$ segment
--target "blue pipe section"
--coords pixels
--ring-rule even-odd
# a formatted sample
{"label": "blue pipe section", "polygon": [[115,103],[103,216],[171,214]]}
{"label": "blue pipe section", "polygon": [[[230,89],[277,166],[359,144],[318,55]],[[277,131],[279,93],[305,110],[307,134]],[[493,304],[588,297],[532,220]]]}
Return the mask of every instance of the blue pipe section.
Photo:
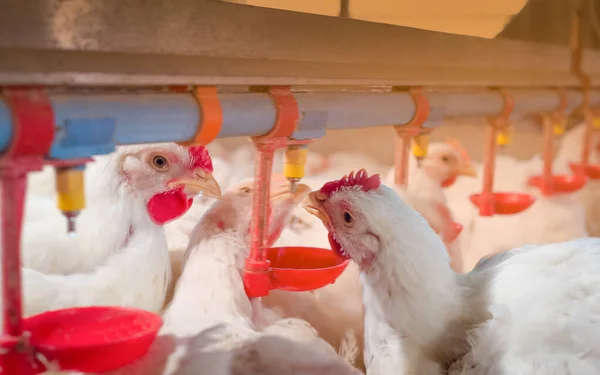
{"label": "blue pipe section", "polygon": [[10,112],[4,101],[0,100],[0,150],[2,151],[6,149],[9,145],[13,135],[13,131],[11,123],[12,121]]}
{"label": "blue pipe section", "polygon": [[477,92],[468,91],[464,92],[454,92],[450,93],[438,92],[432,93],[428,95],[431,108],[432,107],[438,110],[429,114],[429,121],[442,121],[446,118],[490,116],[491,115],[499,114],[503,107],[503,100],[500,94],[491,91],[487,92]]}
{"label": "blue pipe section", "polygon": [[293,138],[300,139],[308,139],[323,136],[325,129],[349,129],[373,126],[379,126],[403,124],[411,120],[415,112],[414,102],[408,93],[396,92],[392,93],[299,93],[295,94],[300,113],[300,120]]}
{"label": "blue pipe section", "polygon": [[50,100],[54,110],[56,126],[57,126],[55,138],[49,157],[55,159],[71,159],[113,152],[116,145],[178,141],[188,140],[193,137],[200,122],[200,117],[197,103],[191,95],[181,94],[163,94],[145,93],[133,95],[121,94],[89,94],[83,93],[78,95],[68,94],[50,94]]}
{"label": "blue pipe section", "polygon": [[[530,114],[535,113],[542,113],[556,110],[560,104],[560,97],[556,91],[550,90],[509,90],[512,94],[514,102],[514,111],[518,113],[526,113]],[[535,100],[527,100],[527,99],[535,98]]]}
{"label": "blue pipe section", "polygon": [[223,112],[223,121],[219,137],[223,138],[227,137],[242,136],[258,136],[266,134],[273,128],[276,118],[276,109],[272,100],[267,94],[261,93],[254,93],[236,94],[218,94]]}

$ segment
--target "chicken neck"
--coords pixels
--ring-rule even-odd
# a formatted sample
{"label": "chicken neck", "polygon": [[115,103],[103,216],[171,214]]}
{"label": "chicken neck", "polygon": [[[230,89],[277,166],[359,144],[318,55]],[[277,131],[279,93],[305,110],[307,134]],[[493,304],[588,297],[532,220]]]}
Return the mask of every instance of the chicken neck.
{"label": "chicken neck", "polygon": [[[74,239],[73,244],[78,250],[78,256],[70,257],[66,262],[77,263],[69,266],[73,272],[87,272],[93,270],[100,264],[106,261],[108,257],[120,253],[125,247],[132,234],[137,231],[150,232],[154,233],[163,231],[162,227],[153,223],[148,217],[144,201],[123,181],[119,169],[119,157],[109,157],[97,170],[97,174],[93,179],[94,185],[90,186],[89,203],[78,219],[78,236]],[[86,248],[85,252],[81,253],[80,248]]]}
{"label": "chicken neck", "polygon": [[371,293],[382,311],[383,319],[406,340],[407,346],[418,347],[424,357],[441,365],[445,365],[460,357],[468,350],[467,331],[486,319],[482,299],[477,291],[466,287],[465,276],[459,275],[452,271],[446,249],[443,243],[421,216],[413,210],[405,206],[401,213],[391,212],[388,222],[394,223],[394,229],[381,231],[386,234],[380,237],[380,247],[377,258],[369,267],[363,268],[361,280],[366,294]]}
{"label": "chicken neck", "polygon": [[438,203],[446,205],[446,200],[442,190],[441,184],[442,182],[435,179],[428,174],[423,169],[419,169],[411,176],[413,179],[406,189],[407,194]]}
{"label": "chicken neck", "polygon": [[164,316],[170,332],[177,334],[186,334],[197,333],[216,324],[225,323],[239,327],[249,331],[252,327],[252,311],[250,303],[245,293],[244,287],[238,265],[241,257],[244,252],[244,243],[238,235],[231,232],[219,233],[210,238],[202,237],[202,227],[196,227],[192,234],[187,252],[182,274],[178,280],[173,300],[166,310]]}
{"label": "chicken neck", "polygon": [[147,215],[142,198],[135,195],[130,187],[122,183],[119,177],[117,157],[110,157],[105,165],[100,167],[89,207],[83,211],[78,236],[71,245],[61,256],[61,262],[65,263],[63,268],[71,271],[60,274],[48,274],[24,269],[24,289],[37,292],[26,293],[26,312],[30,314],[52,309],[91,305],[116,305],[133,306],[159,312],[162,305],[171,274],[167,245],[163,228],[153,223]]}

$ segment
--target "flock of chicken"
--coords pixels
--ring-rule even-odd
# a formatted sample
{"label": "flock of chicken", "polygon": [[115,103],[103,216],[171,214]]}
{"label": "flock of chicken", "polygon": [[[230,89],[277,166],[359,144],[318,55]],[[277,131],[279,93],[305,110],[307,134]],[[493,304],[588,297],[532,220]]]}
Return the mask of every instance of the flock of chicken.
{"label": "flock of chicken", "polygon": [[[273,174],[270,196],[269,243],[278,246],[300,245],[330,248],[340,256],[353,260],[335,283],[313,292],[294,293],[275,291],[261,300],[249,301],[240,275],[250,247],[254,152],[251,145],[229,152],[213,143],[206,148],[161,144],[121,147],[113,154],[97,158],[86,170],[87,207],[78,218],[78,237],[67,238],[65,222],[55,207],[54,176],[51,167],[29,176],[23,241],[24,315],[74,306],[107,305],[131,306],[163,314],[164,324],[147,356],[112,374],[361,374],[491,374],[600,374],[600,240],[588,237],[600,234],[600,189],[590,181],[582,192],[544,197],[526,186],[529,175],[541,173],[542,160],[538,157],[526,162],[499,155],[496,166],[497,190],[526,191],[538,197],[531,209],[514,216],[479,217],[467,196],[481,189],[481,164],[471,161],[457,141],[430,144],[428,156],[419,163],[411,158],[407,189],[393,185],[393,170],[360,154],[338,153],[327,157],[314,153],[309,154],[306,177],[293,193],[283,176]],[[553,166],[558,173],[568,173],[568,162],[579,160],[584,130],[581,124],[565,135]],[[281,170],[283,155],[277,152],[273,170]],[[600,162],[600,152],[594,147],[591,162]],[[465,228],[459,235],[455,222]]]}

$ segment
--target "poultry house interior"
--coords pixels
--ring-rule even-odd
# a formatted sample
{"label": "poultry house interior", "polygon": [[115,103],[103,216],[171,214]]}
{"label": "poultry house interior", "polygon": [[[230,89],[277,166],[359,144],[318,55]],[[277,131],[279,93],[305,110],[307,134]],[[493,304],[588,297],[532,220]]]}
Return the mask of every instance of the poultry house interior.
{"label": "poultry house interior", "polygon": [[416,30],[414,20],[378,22],[365,5],[342,0],[339,15],[325,2],[274,6],[267,0],[178,0],[169,5],[141,1],[43,1],[45,6],[14,0],[0,0],[0,41],[0,170],[2,219],[0,375],[75,374],[147,375],[206,374],[256,374],[593,375],[600,373],[600,141],[600,54],[595,43],[600,34],[594,0],[579,1],[567,13],[570,46],[494,38],[536,6],[521,0],[510,2],[512,20],[501,11],[480,36],[463,25],[447,32],[430,19]]}

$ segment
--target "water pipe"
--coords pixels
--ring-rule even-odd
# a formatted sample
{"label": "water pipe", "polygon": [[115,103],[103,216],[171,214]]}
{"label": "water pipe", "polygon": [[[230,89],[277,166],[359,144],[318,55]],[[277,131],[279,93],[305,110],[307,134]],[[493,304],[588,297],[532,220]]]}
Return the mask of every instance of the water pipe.
{"label": "water pipe", "polygon": [[[164,142],[181,142],[193,139],[198,131],[198,125],[203,122],[198,100],[188,93],[87,93],[49,92],[48,96],[54,110],[57,133],[49,158],[64,160],[91,156],[111,152],[115,145]],[[300,114],[297,133],[309,127],[319,130],[330,129],[350,129],[407,123],[413,118],[416,110],[415,103],[410,92],[386,92],[294,93]],[[219,93],[218,97],[222,110],[222,125],[217,137],[259,136],[269,132],[276,116],[276,109],[267,93],[252,92],[248,93]],[[431,110],[429,119],[436,122],[448,118],[471,116],[488,116],[502,111],[502,98],[497,92],[481,91],[448,90],[443,92],[427,92]],[[515,90],[508,90],[515,98],[515,114],[524,115],[553,111],[557,106],[560,99],[553,90]],[[11,123],[5,104],[0,101],[0,152],[5,149],[12,136]],[[581,103],[581,95],[576,89],[567,91],[576,103]],[[592,106],[600,105],[600,96],[595,90],[591,102]]]}

